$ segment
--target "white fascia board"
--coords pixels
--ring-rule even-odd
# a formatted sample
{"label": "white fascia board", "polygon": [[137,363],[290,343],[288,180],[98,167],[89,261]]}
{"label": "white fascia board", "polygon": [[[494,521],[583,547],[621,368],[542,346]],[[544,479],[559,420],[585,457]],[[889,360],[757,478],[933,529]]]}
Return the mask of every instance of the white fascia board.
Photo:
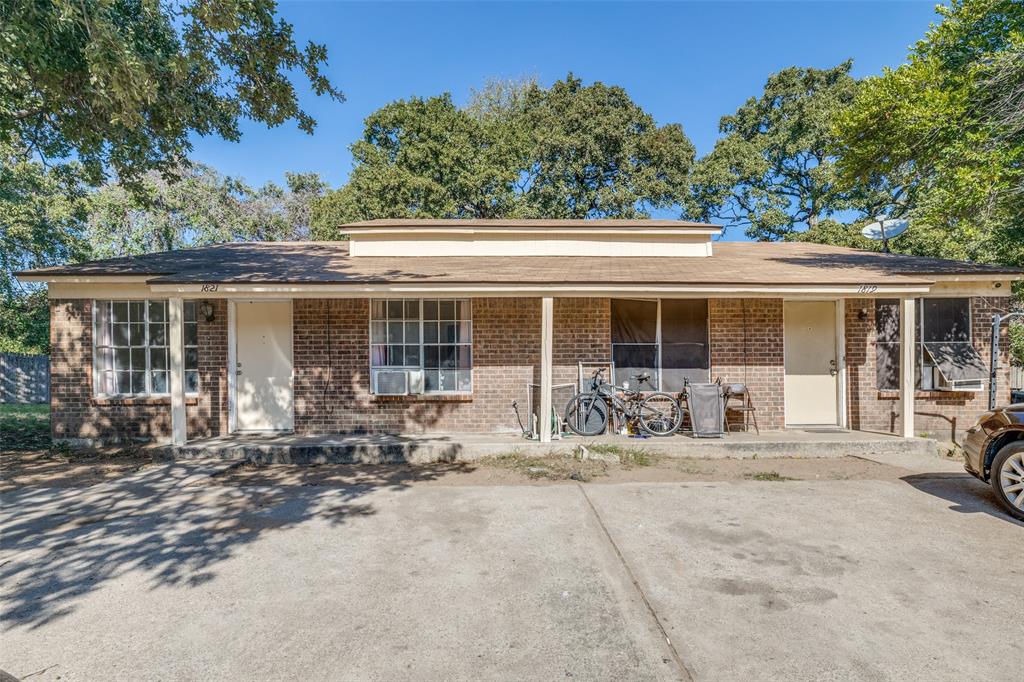
{"label": "white fascia board", "polygon": [[743,296],[750,297],[817,296],[875,297],[902,294],[927,294],[931,287],[927,284],[877,285],[647,285],[583,285],[563,284],[555,285],[419,284],[342,285],[338,284],[298,285],[199,283],[193,284],[154,284],[151,288],[154,293],[190,294],[205,297],[287,296],[309,298],[333,297],[344,298],[359,298],[369,296],[428,296],[442,294],[455,294],[468,297],[567,296],[615,297],[619,296],[714,297]]}
{"label": "white fascia board", "polygon": [[111,284],[144,283],[152,279],[154,275],[116,276],[79,276],[57,275],[19,275],[15,278],[22,283],[53,283],[76,284]]}
{"label": "white fascia board", "polygon": [[1020,281],[1024,280],[1024,274],[1003,274],[998,273],[994,274],[928,274],[927,277],[937,282],[948,282],[952,283],[965,282],[1005,282]]}

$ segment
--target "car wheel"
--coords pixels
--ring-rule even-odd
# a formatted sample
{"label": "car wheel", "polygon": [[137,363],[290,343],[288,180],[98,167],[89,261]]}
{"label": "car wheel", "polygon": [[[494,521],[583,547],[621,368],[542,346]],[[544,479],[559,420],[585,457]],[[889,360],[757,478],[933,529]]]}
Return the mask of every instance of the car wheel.
{"label": "car wheel", "polygon": [[1020,520],[1024,520],[1024,441],[1018,441],[1003,447],[995,456],[990,471],[990,483],[996,495],[1000,502],[1012,516]]}

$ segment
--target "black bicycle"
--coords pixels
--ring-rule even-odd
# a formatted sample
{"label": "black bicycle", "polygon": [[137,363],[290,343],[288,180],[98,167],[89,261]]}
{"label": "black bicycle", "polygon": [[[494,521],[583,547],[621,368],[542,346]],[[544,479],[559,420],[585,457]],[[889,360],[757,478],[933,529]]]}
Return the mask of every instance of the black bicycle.
{"label": "black bicycle", "polygon": [[[682,423],[682,412],[679,402],[670,394],[659,392],[645,394],[637,388],[621,387],[606,383],[603,378],[604,369],[598,369],[593,373],[590,383],[590,390],[576,395],[566,404],[565,415],[566,423],[571,430],[581,436],[597,436],[605,431],[612,413],[624,423],[653,436],[669,436],[676,432]],[[646,382],[650,383],[650,374],[643,373],[632,377],[638,387]]]}

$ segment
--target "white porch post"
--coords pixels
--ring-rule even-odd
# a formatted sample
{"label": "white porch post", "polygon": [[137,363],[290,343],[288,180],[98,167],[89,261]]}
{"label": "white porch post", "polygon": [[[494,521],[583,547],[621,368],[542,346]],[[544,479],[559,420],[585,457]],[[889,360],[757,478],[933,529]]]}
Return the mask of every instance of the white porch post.
{"label": "white porch post", "polygon": [[915,298],[902,298],[900,305],[900,429],[902,437],[909,438],[915,436],[914,421],[915,399],[915,364],[916,342],[915,338],[916,324],[915,316],[916,312]]}
{"label": "white porch post", "polygon": [[543,297],[541,312],[541,360],[540,383],[540,406],[538,418],[538,428],[540,441],[544,443],[551,442],[552,436],[551,427],[553,363],[553,297]]}
{"label": "white porch post", "polygon": [[187,438],[185,404],[184,372],[183,299],[179,297],[170,297],[168,306],[169,316],[169,354],[172,442],[176,446],[185,445]]}

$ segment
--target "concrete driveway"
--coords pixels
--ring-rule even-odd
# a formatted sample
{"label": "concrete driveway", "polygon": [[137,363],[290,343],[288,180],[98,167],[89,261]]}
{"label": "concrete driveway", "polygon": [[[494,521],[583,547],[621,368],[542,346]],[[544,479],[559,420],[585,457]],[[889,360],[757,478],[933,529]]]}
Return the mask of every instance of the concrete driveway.
{"label": "concrete driveway", "polygon": [[997,512],[985,486],[955,472],[912,474],[897,480],[447,486],[425,484],[429,469],[372,485],[337,487],[207,485],[204,467],[178,465],[149,468],[132,477],[83,489],[26,488],[3,495],[0,570],[0,669],[27,679],[295,680],[576,679],[1014,679],[1020,675],[1024,527]]}

